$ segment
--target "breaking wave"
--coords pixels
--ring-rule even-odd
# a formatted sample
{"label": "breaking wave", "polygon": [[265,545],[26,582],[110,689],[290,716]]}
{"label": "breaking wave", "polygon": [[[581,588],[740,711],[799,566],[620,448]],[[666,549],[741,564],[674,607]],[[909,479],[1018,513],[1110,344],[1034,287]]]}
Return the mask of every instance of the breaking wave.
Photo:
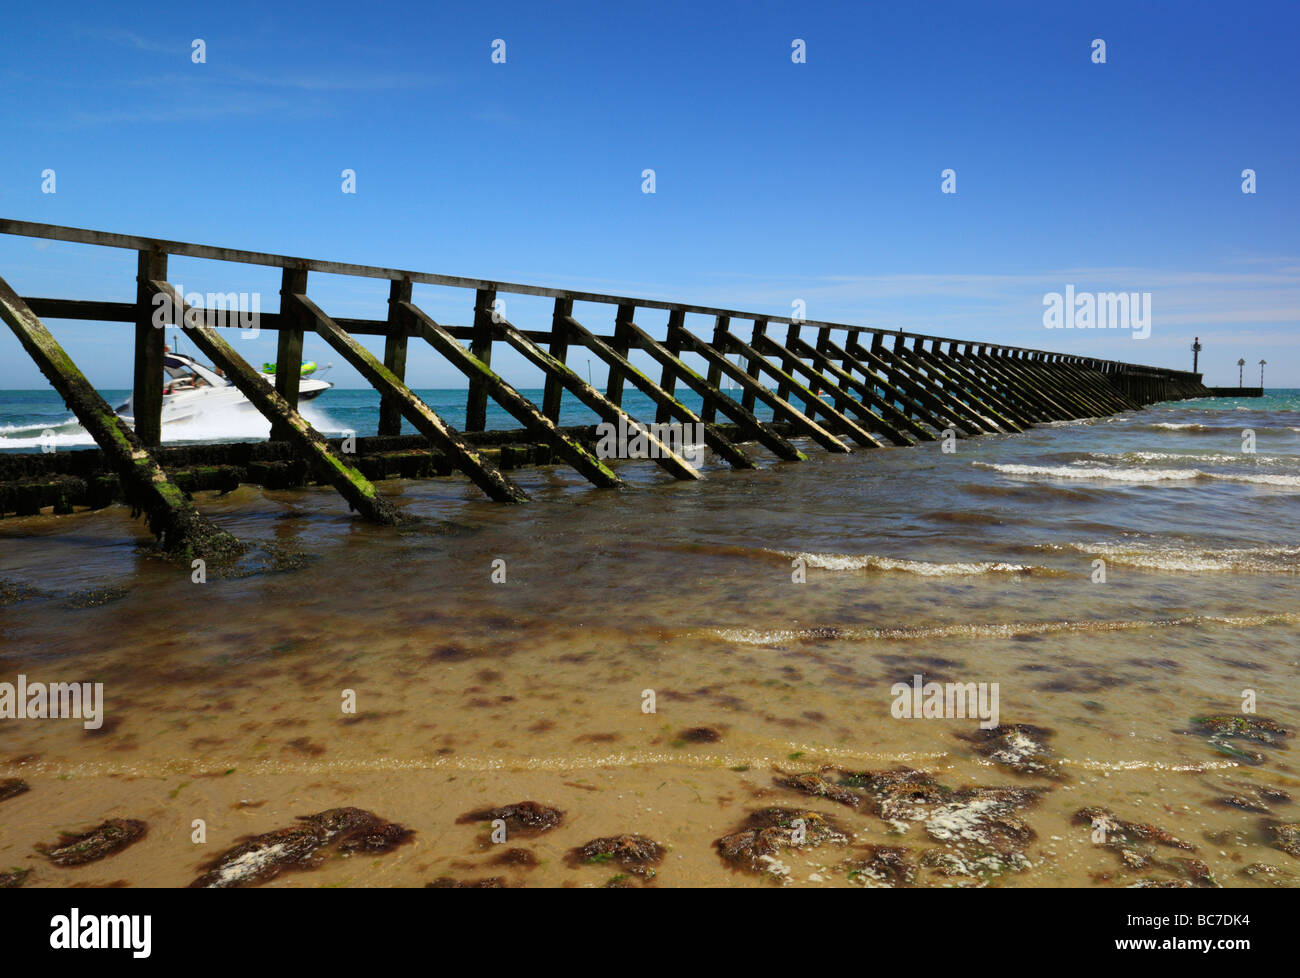
{"label": "breaking wave", "polygon": [[982,561],[960,562],[931,562],[884,557],[876,555],[858,555],[823,553],[806,553],[779,551],[780,555],[790,560],[801,559],[806,565],[817,569],[839,571],[887,572],[905,573],[928,577],[971,576],[995,573],[1024,574],[1054,574],[1049,568],[1029,565]]}
{"label": "breaking wave", "polygon": [[972,465],[993,470],[1006,475],[1032,478],[1073,479],[1089,479],[1134,484],[1173,482],[1191,482],[1199,479],[1216,480],[1250,484],[1300,488],[1300,475],[1229,473],[1208,472],[1198,469],[1152,469],[1119,467],[1083,466],[1038,466],[1019,464],[984,463],[976,461]]}
{"label": "breaking wave", "polygon": [[1042,549],[1053,550],[1067,549],[1103,559],[1108,563],[1140,569],[1180,572],[1300,573],[1300,546],[1215,549],[1184,548],[1132,544],[1072,543],[1064,547],[1047,545]]}
{"label": "breaking wave", "polygon": [[862,626],[828,626],[791,629],[723,628],[709,630],[712,636],[729,643],[756,646],[835,640],[860,641],[910,641],[952,638],[1007,639],[1022,636],[1090,632],[1117,632],[1179,627],[1219,626],[1233,628],[1253,628],[1265,625],[1300,623],[1300,613],[1277,613],[1268,615],[1242,616],[1210,616],[1194,615],[1165,619],[1105,621],[1091,620],[940,625],[890,628],[874,628]]}

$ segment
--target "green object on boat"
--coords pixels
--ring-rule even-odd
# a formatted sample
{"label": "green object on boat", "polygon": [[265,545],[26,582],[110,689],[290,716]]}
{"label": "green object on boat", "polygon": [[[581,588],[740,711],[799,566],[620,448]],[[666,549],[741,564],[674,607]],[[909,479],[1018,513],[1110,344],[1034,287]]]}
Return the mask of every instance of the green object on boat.
{"label": "green object on boat", "polygon": [[[312,373],[318,368],[314,361],[305,361],[301,363],[300,372],[304,376]],[[274,375],[276,372],[276,364],[273,362],[263,364],[262,373]]]}

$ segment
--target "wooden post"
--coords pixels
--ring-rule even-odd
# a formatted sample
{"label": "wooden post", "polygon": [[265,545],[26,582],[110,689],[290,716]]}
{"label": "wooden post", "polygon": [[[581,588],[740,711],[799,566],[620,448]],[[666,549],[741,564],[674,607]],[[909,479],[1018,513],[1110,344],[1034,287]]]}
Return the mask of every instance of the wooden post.
{"label": "wooden post", "polygon": [[555,453],[566,461],[593,484],[601,488],[617,488],[623,484],[620,478],[578,442],[564,433],[532,403],[476,357],[422,310],[410,303],[402,303],[402,308],[420,335],[469,378],[480,377],[480,387],[525,426],[534,436],[550,445]]}
{"label": "wooden post", "polygon": [[[495,289],[479,289],[476,293],[472,338],[469,351],[478,363],[490,368],[493,336],[493,319],[497,294]],[[476,371],[469,375],[469,390],[467,400],[465,431],[470,432],[485,431],[488,393],[484,376]]]}
{"label": "wooden post", "polygon": [[[700,478],[700,473],[668,444],[663,441],[655,430],[642,425],[592,386],[569,367],[547,353],[507,322],[503,322],[500,327],[508,344],[550,377],[555,377],[576,397],[606,423],[622,428],[634,437],[641,436],[648,442],[651,460],[678,479],[695,480]],[[616,360],[610,368],[618,366]]]}
{"label": "wooden post", "polygon": [[[408,345],[408,336],[398,307],[400,303],[412,301],[412,282],[408,279],[391,280],[387,319],[389,330],[385,340],[383,365],[393,378],[402,383],[403,389],[409,391],[404,382]],[[385,393],[381,399],[378,432],[379,436],[394,436],[400,434],[403,411],[402,395],[395,393]]]}
{"label": "wooden post", "polygon": [[90,433],[119,478],[125,497],[137,511],[144,513],[150,530],[158,537],[163,550],[186,558],[229,559],[239,555],[244,548],[233,536],[215,527],[195,510],[191,501],[169,479],[137,435],[99,395],[38,318],[4,280],[0,278],[0,314],[83,427]]}
{"label": "wooden post", "polygon": [[630,327],[631,334],[639,343],[639,348],[645,351],[663,366],[665,373],[671,371],[674,377],[680,376],[684,384],[700,395],[705,404],[713,402],[716,408],[732,419],[748,437],[757,441],[784,461],[803,461],[807,458],[793,443],[758,419],[737,402],[705,380],[680,359],[682,337],[689,336],[683,327],[672,328],[673,319],[670,315],[670,331],[667,343],[661,344],[634,325]]}
{"label": "wooden post", "polygon": [[[711,368],[715,368],[737,382],[742,388],[752,390],[759,401],[773,408],[774,412],[783,418],[788,418],[791,425],[829,451],[837,453],[847,453],[851,451],[849,446],[788,402],[782,400],[761,384],[753,380],[742,370],[729,361],[723,353],[696,337],[684,329],[676,331],[683,349],[701,356]],[[718,384],[710,383],[711,387],[717,390]],[[723,337],[731,337],[724,330]]]}
{"label": "wooden post", "polygon": [[[751,344],[757,348],[760,337],[766,335],[766,328],[769,322],[765,319],[758,319],[754,321],[751,333]],[[756,381],[760,379],[760,366],[757,358],[748,358],[746,365],[746,371],[750,377]],[[748,411],[753,411],[755,407],[755,395],[748,389],[743,392],[742,399],[742,404]]]}
{"label": "wooden post", "polygon": [[[674,338],[675,332],[683,327],[685,313],[680,310],[671,310],[668,319],[667,336],[664,348],[674,359],[679,359],[681,350]],[[675,394],[675,387],[678,373],[668,362],[664,362],[662,367],[660,387],[671,396]],[[656,414],[656,421],[662,423],[671,419],[671,413],[666,406],[660,405]],[[707,421],[707,399],[700,416]]]}
{"label": "wooden post", "polygon": [[198,311],[186,308],[174,287],[162,280],[149,283],[155,291],[169,297],[183,313],[183,324],[188,336],[227,376],[239,391],[271,422],[282,421],[288,428],[291,440],[320,474],[336,488],[352,508],[372,522],[391,525],[401,522],[400,515],[387,500],[377,494],[373,486],[361,473],[334,454],[323,437],[265,381],[261,374],[247,363],[215,330],[205,324]]}
{"label": "wooden post", "polygon": [[[713,337],[713,347],[724,360],[730,351],[726,348],[725,341],[720,342],[720,338],[727,335],[730,317],[716,316]],[[716,360],[709,360],[706,377],[708,384],[717,389],[721,390],[722,366]],[[706,402],[702,409],[702,417],[706,423],[713,423],[716,419],[716,410],[712,404]]]}
{"label": "wooden post", "polygon": [[[454,464],[494,501],[520,503],[528,501],[527,494],[486,458],[466,444],[453,427],[447,424],[402,382],[400,378],[343,330],[306,296],[298,295],[289,300],[298,304],[306,319],[323,338],[373,385],[399,405],[399,409],[434,446],[449,456]],[[392,309],[402,330],[406,332],[401,303],[409,300],[397,299]]]}
{"label": "wooden post", "polygon": [[624,371],[626,378],[653,400],[660,409],[668,412],[670,416],[684,423],[701,424],[704,429],[705,444],[734,468],[752,469],[757,467],[748,455],[717,429],[714,425],[704,424],[701,418],[621,356],[602,340],[592,334],[570,316],[567,321],[569,327],[585,344],[587,348],[611,366],[617,366]]}
{"label": "wooden post", "polygon": [[[278,334],[275,385],[276,390],[288,405],[296,411],[299,401],[304,326],[293,299],[295,295],[306,294],[308,270],[301,268],[285,268],[282,272],[282,280],[280,294],[281,326]],[[285,441],[293,438],[290,429],[283,421],[272,419],[271,441]]]}
{"label": "wooden post", "polygon": [[[633,323],[635,308],[632,304],[623,304],[618,307],[613,338],[611,348],[626,360],[630,350],[628,339],[628,326]],[[611,366],[609,370],[606,398],[616,406],[620,406],[624,387],[624,377],[621,369]]]}
{"label": "wooden post", "polygon": [[[550,355],[561,363],[566,363],[569,344],[569,327],[567,321],[572,316],[573,300],[563,297],[555,299],[553,314],[550,347]],[[557,424],[559,423],[562,403],[563,387],[557,376],[547,373],[545,383],[542,410],[546,417]]]}
{"label": "wooden post", "polygon": [[152,280],[166,277],[168,256],[160,251],[139,251],[138,256],[132,409],[136,434],[144,447],[155,447],[161,444],[161,419],[164,379],[165,318],[158,327],[154,323],[153,294],[148,284]]}
{"label": "wooden post", "polygon": [[839,366],[830,358],[835,349],[828,337],[819,338],[820,348],[815,348],[797,337],[792,348],[794,352],[801,353],[813,360],[814,366],[820,369],[845,391],[858,393],[862,405],[874,405],[890,426],[885,429],[886,434],[898,445],[909,445],[914,443],[913,439],[932,442],[936,436],[916,422],[891,402],[877,392],[873,377],[866,368],[846,356],[841,359],[849,365],[856,365],[860,372],[873,380],[861,381],[855,378],[849,370]]}

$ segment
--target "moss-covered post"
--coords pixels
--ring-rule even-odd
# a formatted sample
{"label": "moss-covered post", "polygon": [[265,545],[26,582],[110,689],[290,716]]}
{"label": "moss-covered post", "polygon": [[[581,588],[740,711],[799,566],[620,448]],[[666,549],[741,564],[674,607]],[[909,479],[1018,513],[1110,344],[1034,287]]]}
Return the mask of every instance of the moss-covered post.
{"label": "moss-covered post", "polygon": [[[472,336],[469,351],[478,363],[490,368],[493,336],[493,318],[497,294],[495,289],[478,289],[476,293]],[[479,432],[485,430],[488,392],[483,375],[476,372],[469,375],[469,388],[467,399],[465,432]]]}
{"label": "moss-covered post", "polygon": [[[306,293],[308,271],[304,268],[285,268],[282,272],[280,297],[281,327],[278,334],[275,385],[276,390],[288,405],[296,410],[299,402],[304,326],[300,316],[292,300],[293,296]],[[291,439],[291,433],[284,422],[272,419],[271,440],[284,441]]]}
{"label": "moss-covered post", "polygon": [[[562,364],[566,362],[569,343],[569,327],[566,320],[572,315],[573,299],[561,297],[555,299],[553,314],[549,354]],[[546,375],[542,409],[543,413],[551,422],[559,423],[563,391],[563,386],[556,375],[550,373]]]}
{"label": "moss-covered post", "polygon": [[[555,377],[582,403],[593,411],[603,422],[644,438],[648,444],[650,459],[678,480],[699,480],[700,473],[652,428],[641,424],[586,381],[575,371],[546,352],[507,321],[498,325],[506,342],[535,366],[543,370],[548,377]],[[618,357],[609,362],[610,368],[621,370],[621,364],[627,362],[624,358]]]}
{"label": "moss-covered post", "polygon": [[[412,301],[412,283],[408,278],[391,281],[387,315],[388,332],[385,340],[383,366],[398,381],[404,383],[408,346],[408,336],[399,308],[399,303]],[[381,398],[378,434],[382,436],[392,436],[401,434],[402,404],[398,397],[385,392]]]}
{"label": "moss-covered post", "polygon": [[[729,327],[729,316],[716,316],[712,340],[714,347],[724,359],[729,352],[725,345],[725,340]],[[720,390],[723,372],[720,364],[715,360],[708,360],[706,379],[711,386]],[[707,423],[712,423],[716,421],[716,407],[711,403],[705,403],[702,407],[702,418]]]}
{"label": "moss-covered post", "polygon": [[[751,335],[752,345],[757,347],[762,336],[766,335],[766,329],[769,322],[765,319],[756,319],[753,324]],[[746,363],[746,373],[757,382],[761,376],[760,364],[756,358],[749,358]],[[742,396],[742,404],[745,409],[752,412],[755,408],[755,397],[751,390],[746,389]]]}
{"label": "moss-covered post", "polygon": [[132,408],[136,435],[145,447],[155,447],[161,444],[161,419],[164,379],[165,322],[155,326],[153,296],[148,283],[153,280],[167,278],[167,254],[157,251],[140,251],[138,255]]}
{"label": "moss-covered post", "polygon": [[[668,317],[667,338],[664,344],[665,349],[674,359],[680,355],[680,346],[675,343],[674,337],[676,330],[681,329],[684,323],[684,312],[680,310],[671,310]],[[677,372],[670,362],[664,361],[662,368],[661,377],[659,386],[670,396],[674,396],[676,390]],[[659,405],[656,414],[656,423],[665,423],[671,419],[671,412],[666,405]],[[706,412],[702,412],[702,419]]]}
{"label": "moss-covered post", "polygon": [[244,548],[233,536],[217,528],[196,511],[190,499],[170,480],[134,432],[99,395],[38,318],[4,280],[0,278],[0,315],[85,429],[89,432],[118,476],[124,496],[145,519],[164,551],[189,558],[228,559],[238,555]]}
{"label": "moss-covered post", "polygon": [[[610,346],[620,357],[627,359],[630,350],[629,327],[634,321],[635,306],[631,304],[622,304],[618,306],[613,337]],[[617,366],[610,366],[608,370],[608,381],[606,398],[616,406],[621,406],[624,384],[624,374]]]}
{"label": "moss-covered post", "polygon": [[[514,503],[522,503],[528,500],[527,494],[483,455],[466,444],[458,432],[445,422],[384,365],[305,296],[294,296],[289,301],[298,304],[304,320],[377,389],[398,404],[401,411],[422,434],[494,501]],[[405,333],[404,319],[398,322]],[[395,311],[402,316],[400,307],[395,305]]]}
{"label": "moss-covered post", "polygon": [[402,303],[401,308],[417,333],[471,380],[478,378],[482,389],[522,424],[540,441],[547,443],[556,455],[571,465],[592,484],[600,488],[617,488],[623,485],[622,480],[607,466],[580,443],[563,432],[532,403],[463,346],[443,327],[412,303]]}
{"label": "moss-covered post", "polygon": [[159,281],[151,283],[155,290],[171,299],[174,311],[180,312],[187,335],[214,364],[222,369],[237,389],[273,424],[278,421],[285,425],[291,441],[323,479],[335,487],[353,509],[372,522],[390,525],[401,522],[401,516],[390,503],[377,493],[374,486],[358,471],[335,454],[321,435],[252,367],[213,329],[205,325],[201,313],[184,305],[179,294],[169,283]]}

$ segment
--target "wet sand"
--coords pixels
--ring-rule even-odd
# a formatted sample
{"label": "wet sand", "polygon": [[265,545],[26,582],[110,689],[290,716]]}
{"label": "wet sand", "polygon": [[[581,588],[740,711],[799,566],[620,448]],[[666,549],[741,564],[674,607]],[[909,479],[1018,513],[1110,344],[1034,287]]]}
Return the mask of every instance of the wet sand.
{"label": "wet sand", "polygon": [[[0,680],[104,682],[107,719],[97,732],[74,720],[0,721],[0,778],[22,778],[31,790],[0,802],[0,869],[32,868],[25,886],[189,885],[206,862],[244,837],[285,827],[297,816],[353,805],[415,830],[410,842],[384,854],[340,856],[269,881],[269,886],[422,886],[440,877],[545,886],[648,882],[615,862],[565,859],[590,839],[636,833],[668,847],[650,886],[887,885],[903,882],[860,869],[875,846],[902,847],[916,885],[1123,886],[1147,882],[1293,886],[1300,860],[1278,849],[1268,823],[1300,819],[1290,800],[1248,812],[1221,801],[1263,787],[1295,796],[1300,787],[1289,736],[1270,744],[1212,738],[1192,718],[1240,712],[1244,688],[1256,691],[1258,715],[1293,731],[1300,720],[1300,607],[1294,597],[1295,489],[1254,484],[1178,489],[1019,479],[986,466],[1059,451],[1071,432],[982,439],[963,456],[918,447],[731,474],[714,466],[703,485],[672,485],[650,465],[626,463],[621,472],[638,488],[620,494],[588,490],[561,467],[517,473],[536,502],[509,509],[478,501],[461,479],[383,484],[394,502],[426,521],[399,532],[359,524],[327,489],[198,496],[199,508],[271,557],[196,585],[189,570],[147,555],[145,530],[124,509],[0,522],[0,574],[10,599],[0,610]],[[979,754],[976,719],[895,719],[890,688],[921,673],[926,681],[999,683],[1001,723],[1040,727],[1052,775],[1019,772]],[[899,818],[850,773],[923,769],[957,799],[963,786],[1040,788],[1043,794],[1005,817],[1019,820],[1015,845],[990,844],[975,801]],[[770,805],[831,817],[844,836],[806,849],[783,848],[757,873],[721,858],[715,843]],[[145,820],[146,838],[85,867],[55,867],[32,848],[114,817]],[[496,846],[485,823],[457,823],[464,813],[529,799],[563,810],[558,828]],[[1076,812],[1100,807],[1124,822],[1153,824],[1192,846],[1100,846]],[[1251,493],[1251,517],[1226,541],[1183,503],[1241,509],[1232,494]],[[814,772],[847,785],[856,806],[798,792],[777,780]],[[494,863],[509,848],[533,852],[533,867]],[[1105,542],[1109,580],[1094,584],[1092,560]],[[191,841],[193,819],[206,822],[206,844]],[[505,560],[506,581],[493,583],[494,560]],[[345,690],[355,691],[356,713],[342,711]],[[790,579],[801,556],[807,581]]]}

